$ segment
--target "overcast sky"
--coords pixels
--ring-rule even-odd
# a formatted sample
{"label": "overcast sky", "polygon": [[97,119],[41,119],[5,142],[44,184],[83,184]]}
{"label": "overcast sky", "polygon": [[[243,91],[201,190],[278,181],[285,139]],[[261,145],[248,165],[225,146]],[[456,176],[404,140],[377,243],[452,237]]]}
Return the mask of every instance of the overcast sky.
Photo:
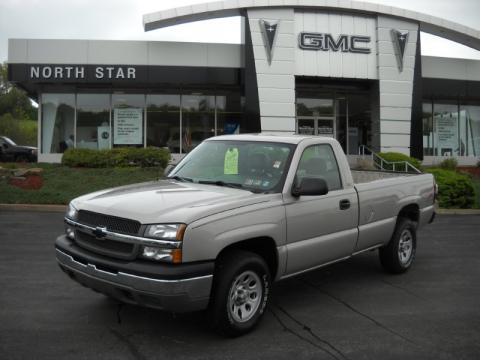
{"label": "overcast sky", "polygon": [[[144,33],[142,23],[142,15],[146,13],[203,2],[208,0],[8,0],[0,0],[0,62],[7,61],[7,38],[91,39],[142,40],[213,42],[240,43],[240,18],[225,18],[181,25]],[[443,18],[480,30],[480,0],[369,0],[372,2],[401,7]],[[480,59],[480,52],[428,34],[422,34],[422,54],[427,55]]]}

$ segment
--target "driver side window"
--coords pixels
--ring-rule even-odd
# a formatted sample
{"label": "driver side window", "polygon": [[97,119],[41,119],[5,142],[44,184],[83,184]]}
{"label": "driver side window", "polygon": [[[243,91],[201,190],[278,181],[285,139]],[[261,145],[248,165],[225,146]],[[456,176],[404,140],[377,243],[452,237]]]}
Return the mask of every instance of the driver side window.
{"label": "driver side window", "polygon": [[300,160],[296,175],[297,181],[301,181],[302,178],[307,177],[313,177],[322,178],[326,181],[329,191],[342,189],[342,184],[337,162],[331,146],[327,144],[320,144],[311,146],[305,149]]}

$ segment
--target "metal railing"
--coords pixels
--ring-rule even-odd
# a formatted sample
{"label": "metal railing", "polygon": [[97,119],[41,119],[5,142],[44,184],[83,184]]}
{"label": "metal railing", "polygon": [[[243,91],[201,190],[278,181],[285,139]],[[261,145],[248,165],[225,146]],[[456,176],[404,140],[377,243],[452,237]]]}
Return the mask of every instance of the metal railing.
{"label": "metal railing", "polygon": [[422,173],[421,171],[407,161],[399,161],[391,162],[393,161],[388,161],[384,159],[365,145],[360,145],[358,151],[359,149],[359,155],[363,157],[370,156],[372,159],[373,165],[378,169],[382,171],[386,171],[403,172],[407,173],[411,172],[418,173]]}

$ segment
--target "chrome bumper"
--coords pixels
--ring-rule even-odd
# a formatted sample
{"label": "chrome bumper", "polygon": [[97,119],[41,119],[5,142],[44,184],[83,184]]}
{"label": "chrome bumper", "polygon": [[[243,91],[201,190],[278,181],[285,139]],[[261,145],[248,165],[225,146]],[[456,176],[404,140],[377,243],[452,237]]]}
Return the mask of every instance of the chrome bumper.
{"label": "chrome bumper", "polygon": [[73,257],[57,248],[56,253],[57,260],[62,270],[74,280],[85,286],[124,302],[176,312],[185,312],[205,309],[208,305],[212,283],[213,275],[182,279],[168,280],[144,277],[123,272],[113,272],[100,269],[93,264],[77,261]]}

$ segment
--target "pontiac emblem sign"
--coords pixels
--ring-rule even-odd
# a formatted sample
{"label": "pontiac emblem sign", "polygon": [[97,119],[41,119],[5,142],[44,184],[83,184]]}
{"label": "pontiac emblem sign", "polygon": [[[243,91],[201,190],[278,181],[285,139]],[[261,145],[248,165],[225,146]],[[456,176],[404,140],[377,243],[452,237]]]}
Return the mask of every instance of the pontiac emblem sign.
{"label": "pontiac emblem sign", "polygon": [[278,21],[267,21],[260,19],[260,27],[263,37],[267,55],[267,59],[270,66],[273,56],[273,49],[276,37],[277,29],[278,25]]}
{"label": "pontiac emblem sign", "polygon": [[404,57],[406,47],[408,40],[409,35],[409,31],[402,31],[394,29],[391,30],[392,39],[394,44],[399,71],[401,72],[403,71],[403,67]]}

